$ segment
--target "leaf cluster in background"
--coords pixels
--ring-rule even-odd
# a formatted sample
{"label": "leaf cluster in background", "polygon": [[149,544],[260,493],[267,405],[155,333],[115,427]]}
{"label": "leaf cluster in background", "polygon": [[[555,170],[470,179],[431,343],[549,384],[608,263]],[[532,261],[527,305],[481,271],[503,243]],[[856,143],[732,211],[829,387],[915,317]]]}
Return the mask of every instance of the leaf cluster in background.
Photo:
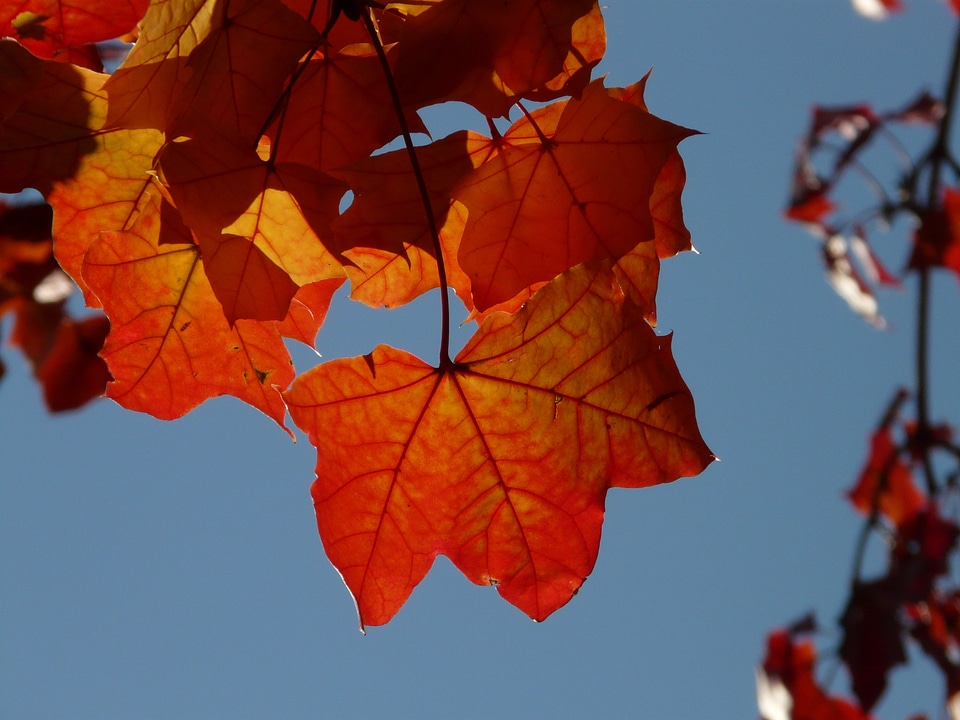
{"label": "leaf cluster in background", "polygon": [[[693,132],[652,115],[643,103],[643,83],[612,89],[589,76],[606,49],[603,19],[596,0],[519,0],[492,8],[486,0],[434,0],[382,3],[341,0],[161,0],[106,5],[96,0],[0,3],[0,72],[0,193],[38,189],[53,209],[54,258],[111,325],[100,353],[112,376],[105,393],[121,405],[165,419],[178,418],[209,398],[232,394],[285,426],[287,410],[319,449],[314,498],[323,546],[357,601],[361,626],[389,621],[440,553],[447,555],[474,582],[490,585],[536,620],[543,619],[573,596],[596,561],[606,492],[610,486],[641,487],[699,473],[713,459],[697,428],[692,399],[670,355],[670,338],[654,334],[659,260],[692,248],[679,201],[686,175],[676,145]],[[395,348],[380,347],[362,358],[333,361],[297,376],[285,343],[294,339],[313,346],[334,292],[347,282],[354,300],[394,308],[438,287],[443,311],[436,368]],[[412,134],[427,132],[417,111],[445,101],[469,104],[486,120],[490,134],[462,131],[413,147]],[[453,289],[479,327],[457,358],[450,358],[448,288]],[[136,39],[113,74],[101,73],[105,39]],[[380,150],[395,139],[402,149]]]}
{"label": "leaf cluster in background", "polygon": [[[949,146],[960,80],[960,36],[958,32],[942,100],[924,92],[901,110],[880,114],[866,104],[828,108],[815,106],[810,127],[797,152],[786,218],[804,224],[822,243],[822,253],[830,283],[852,308],[875,326],[884,326],[872,287],[901,285],[900,279],[885,268],[870,243],[865,228],[870,225],[885,229],[903,215],[914,225],[903,275],[915,275],[917,292],[916,369],[914,388],[898,390],[871,436],[867,460],[847,497],[854,508],[866,518],[854,553],[854,567],[846,602],[838,620],[840,638],[834,657],[846,668],[855,701],[828,695],[814,676],[816,652],[811,634],[819,629],[812,615],[768,636],[766,656],[757,673],[758,702],[763,720],[823,720],[868,718],[888,689],[891,671],[909,661],[907,646],[911,641],[944,677],[944,706],[952,719],[960,718],[960,588],[949,568],[960,538],[957,483],[960,478],[960,451],[952,424],[930,418],[929,340],[930,288],[934,269],[945,269],[960,276],[960,168]],[[888,191],[868,168],[863,155],[872,142],[883,139],[903,167],[894,189]],[[861,178],[877,196],[877,204],[845,218],[838,198],[841,181],[851,176]],[[925,150],[913,161],[892,130],[896,124],[919,124],[933,130]],[[869,541],[883,541],[886,569],[874,577],[865,577],[864,566]],[[897,0],[869,2],[855,0],[854,5],[863,14],[879,19],[901,6]],[[904,415],[903,408],[909,401],[914,407],[914,417]],[[960,4],[949,3],[955,14],[960,14]]]}

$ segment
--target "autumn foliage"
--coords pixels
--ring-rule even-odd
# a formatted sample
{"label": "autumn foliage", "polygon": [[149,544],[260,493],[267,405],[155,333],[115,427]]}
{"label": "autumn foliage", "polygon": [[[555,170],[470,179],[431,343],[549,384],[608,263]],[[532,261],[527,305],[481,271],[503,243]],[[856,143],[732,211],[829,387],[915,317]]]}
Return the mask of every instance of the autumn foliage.
{"label": "autumn foliage", "polygon": [[[120,405],[165,419],[178,418],[209,398],[229,394],[259,409],[284,428],[288,413],[319,450],[313,495],[323,545],[357,602],[361,626],[387,623],[442,553],[476,583],[490,585],[534,619],[542,620],[572,597],[595,565],[608,487],[644,487],[699,473],[713,458],[697,429],[692,398],[671,356],[670,337],[654,333],[659,260],[692,248],[679,201],[686,175],[676,146],[693,132],[655,117],[643,102],[644,79],[629,88],[611,88],[590,75],[606,49],[603,20],[596,0],[521,0],[493,8],[484,0],[395,2],[276,0],[26,0],[0,3],[0,126],[0,193],[38,189],[48,205],[6,206],[0,216],[2,311],[17,318],[14,342],[22,346],[46,384],[68,372],[83,376],[84,400],[103,390]],[[436,366],[385,345],[359,358],[330,361],[298,375],[286,347],[288,339],[313,345],[335,291],[348,282],[351,298],[375,307],[397,307],[435,288],[443,309]],[[475,107],[489,132],[462,131],[414,144],[427,131],[417,111],[447,101]],[[61,267],[101,315],[77,322],[47,306],[37,290]],[[449,288],[463,301],[478,329],[463,351],[451,358]],[[56,337],[35,354],[26,338],[31,333]]]}
{"label": "autumn foliage", "polygon": [[[821,241],[822,256],[829,282],[854,310],[875,326],[884,327],[875,290],[882,287],[902,288],[909,277],[917,289],[916,369],[914,387],[897,389],[869,439],[867,458],[847,497],[853,509],[866,518],[856,545],[847,601],[838,618],[840,639],[834,656],[847,670],[853,699],[830,694],[816,679],[814,635],[819,629],[812,615],[769,634],[765,658],[757,674],[758,701],[763,720],[866,720],[887,692],[892,670],[908,661],[911,642],[943,677],[943,705],[952,719],[960,718],[960,588],[949,570],[960,540],[960,519],[957,515],[957,484],[960,477],[960,453],[951,424],[930,417],[929,341],[930,289],[934,271],[945,270],[960,278],[960,165],[949,147],[960,79],[960,37],[958,33],[942,98],[923,92],[894,112],[878,112],[866,103],[837,107],[814,107],[809,129],[799,143],[786,218],[801,223]],[[905,256],[907,265],[898,276],[886,268],[869,237],[905,216],[915,226]],[[889,189],[871,173],[871,151],[883,142],[897,154],[903,170],[894,188]],[[851,212],[841,204],[842,185],[854,178],[864,182],[876,193],[876,204]],[[931,136],[916,161],[908,159],[895,131],[905,123],[929,129]],[[877,19],[903,7],[896,1],[853,0],[860,12]],[[869,541],[882,542],[887,565],[883,572],[868,576],[864,566]],[[960,16],[960,4],[950,1],[949,7]]]}

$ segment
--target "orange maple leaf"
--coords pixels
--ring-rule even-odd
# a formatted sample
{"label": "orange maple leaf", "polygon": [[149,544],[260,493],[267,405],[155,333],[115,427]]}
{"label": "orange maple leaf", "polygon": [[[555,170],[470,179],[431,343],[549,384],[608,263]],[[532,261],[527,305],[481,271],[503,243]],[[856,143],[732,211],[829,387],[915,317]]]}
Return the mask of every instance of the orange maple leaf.
{"label": "orange maple leaf", "polygon": [[466,177],[453,192],[453,198],[467,207],[468,217],[459,252],[460,265],[471,280],[474,304],[480,311],[507,300],[536,282],[544,281],[585,260],[623,256],[641,242],[654,240],[655,230],[649,203],[660,172],[680,141],[693,132],[657,118],[631,102],[616,100],[599,80],[588,87],[581,100],[561,101],[543,108],[514,124],[504,136],[499,152]]}
{"label": "orange maple leaf", "polygon": [[279,392],[292,382],[295,370],[275,324],[242,319],[229,324],[206,276],[198,247],[192,244],[160,243],[161,226],[160,197],[152,194],[129,232],[104,231],[88,251],[83,268],[84,277],[101,301],[112,325],[102,352],[114,379],[107,388],[107,395],[125,407],[151,413],[162,420],[180,417],[208,398],[226,394],[233,395],[261,410],[284,428],[285,406]]}
{"label": "orange maple leaf", "polygon": [[608,487],[644,487],[699,473],[713,458],[697,430],[692,399],[672,360],[669,337],[656,337],[641,313],[622,293],[607,266],[579,266],[546,286],[517,314],[490,317],[451,365],[435,369],[405,352],[382,346],[366,357],[328,362],[302,375],[285,395],[293,418],[318,448],[317,479],[312,489],[324,548],[356,599],[361,625],[385,623],[394,615],[440,553],[446,555],[475,583],[496,585],[502,596],[539,621],[570,600],[593,567],[598,550],[605,497]]}
{"label": "orange maple leaf", "polygon": [[589,71],[601,58],[605,49],[605,36],[597,0],[521,0],[500,6],[493,13],[487,0],[429,0],[425,2],[394,2],[388,7],[408,15],[399,39],[400,48],[396,68],[396,79],[404,105],[419,107],[450,100],[467,101],[488,117],[504,116],[513,104],[522,97],[546,100],[564,94],[579,94],[589,79]]}
{"label": "orange maple leaf", "polygon": [[[284,93],[285,83],[296,69],[302,57],[316,46],[319,40],[316,31],[306,20],[286,7],[278,0],[231,0],[215,4],[208,32],[192,50],[186,63],[188,77],[181,91],[169,101],[165,129],[170,137],[225,133],[252,142],[258,141],[271,112]],[[128,69],[136,66],[132,61],[123,64]]]}
{"label": "orange maple leaf", "polygon": [[[351,297],[370,305],[392,307],[403,304],[440,284],[427,215],[407,150],[399,150],[367,158],[332,173],[348,182],[354,194],[353,204],[333,223],[333,230],[344,255],[350,262],[345,269],[352,282]],[[461,178],[488,159],[495,151],[489,138],[473,132],[460,131],[417,149],[417,156],[428,192],[435,223],[441,229],[448,282],[466,302],[470,299],[469,281],[458,268],[457,253],[466,215],[451,211],[451,190]]]}

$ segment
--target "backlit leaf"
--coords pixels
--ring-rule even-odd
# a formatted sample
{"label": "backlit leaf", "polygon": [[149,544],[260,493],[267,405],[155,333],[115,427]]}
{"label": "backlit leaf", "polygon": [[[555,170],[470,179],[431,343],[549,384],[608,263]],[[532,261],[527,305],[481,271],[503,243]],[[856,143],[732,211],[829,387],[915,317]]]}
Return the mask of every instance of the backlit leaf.
{"label": "backlit leaf", "polygon": [[274,324],[242,319],[230,326],[206,276],[198,247],[157,243],[160,232],[159,200],[153,198],[129,232],[103,231],[86,256],[83,275],[100,299],[112,325],[102,352],[114,379],[107,388],[107,395],[122,405],[165,419],[178,418],[210,397],[229,394],[255,406],[284,427],[285,406],[279,392],[292,381],[294,374],[289,355]]}
{"label": "backlit leaf", "polygon": [[292,417],[318,447],[317,480],[312,487],[320,533],[326,550],[357,602],[361,625],[388,622],[440,553],[446,555],[475,583],[496,585],[503,597],[540,621],[570,599],[593,568],[598,549],[605,497],[608,487],[643,487],[698,473],[713,459],[696,426],[691,397],[672,360],[669,338],[656,337],[639,310],[623,296],[607,267],[580,267],[553,281],[516,314],[489,317],[451,366],[436,369],[404,352],[381,345],[369,356],[326,363],[301,376],[286,395]]}
{"label": "backlit leaf", "polygon": [[[534,113],[532,121],[521,119],[505,135],[498,153],[467,176],[454,191],[453,197],[467,207],[468,217],[459,252],[460,265],[471,280],[474,304],[480,311],[507,300],[537,281],[545,281],[584,260],[623,256],[641,242],[654,240],[655,230],[649,204],[657,178],[680,140],[692,132],[659,119],[633,104],[612,98],[600,81],[592,83],[581,99],[557,103]],[[537,129],[548,139],[546,145],[540,140]]]}

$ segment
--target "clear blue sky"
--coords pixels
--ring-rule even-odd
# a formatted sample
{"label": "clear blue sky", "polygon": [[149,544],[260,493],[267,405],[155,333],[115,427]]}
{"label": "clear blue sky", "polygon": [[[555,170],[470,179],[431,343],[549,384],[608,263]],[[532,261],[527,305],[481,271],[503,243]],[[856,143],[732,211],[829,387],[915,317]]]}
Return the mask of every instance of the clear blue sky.
{"label": "clear blue sky", "polygon": [[[263,416],[231,399],[212,400],[183,420],[168,424],[122,410],[107,401],[71,415],[49,418],[20,358],[4,350],[9,369],[0,397],[0,717],[20,718],[638,718],[642,720],[738,720],[755,717],[753,673],[767,631],[814,608],[823,622],[822,648],[837,644],[832,622],[842,608],[860,521],[841,498],[864,458],[868,434],[895,388],[912,378],[913,297],[910,291],[881,298],[892,331],[878,333],[848,311],[823,280],[813,239],[780,221],[793,151],[812,104],[869,100],[882,109],[900,106],[924,86],[940,93],[954,21],[939,0],[910,0],[908,12],[881,25],[857,17],[845,0],[606,0],[610,51],[600,68],[614,85],[632,83],[654,66],[647,97],[651,111],[705,133],[681,144],[689,175],[684,207],[700,253],[665,262],[659,304],[661,330],[673,330],[676,360],[696,399],[703,435],[721,460],[700,476],[655,489],[610,492],[599,563],[577,598],[539,626],[487,589],[472,586],[442,557],[391,624],[360,636],[350,596],[322,553],[308,492],[316,454],[302,436],[296,446]],[[318,342],[324,357],[356,355],[386,341],[434,359],[436,298],[431,296],[404,311],[368,313],[344,301],[335,306]],[[943,273],[936,278],[933,337],[933,416],[960,421],[958,282]],[[933,672],[898,673],[879,717],[897,720],[923,710],[938,719],[942,686]],[[876,244],[893,267],[901,266],[905,245],[901,229]],[[453,121],[443,112],[429,115],[439,137]],[[301,370],[315,361],[302,351],[295,356]]]}

